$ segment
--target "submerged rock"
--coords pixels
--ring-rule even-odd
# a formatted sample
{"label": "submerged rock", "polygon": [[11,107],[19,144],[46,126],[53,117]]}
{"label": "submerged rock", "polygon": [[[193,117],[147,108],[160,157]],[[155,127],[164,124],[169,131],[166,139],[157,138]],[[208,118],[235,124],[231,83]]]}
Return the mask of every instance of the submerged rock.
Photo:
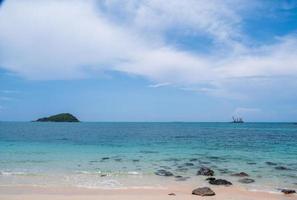
{"label": "submerged rock", "polygon": [[274,166],[278,164],[273,162],[268,161],[264,163],[268,164],[266,165]]}
{"label": "submerged rock", "polygon": [[227,174],[232,172],[228,169],[218,169],[218,171],[222,174]]}
{"label": "submerged rock", "polygon": [[282,166],[278,166],[274,168],[277,170],[289,170],[289,168]]}
{"label": "submerged rock", "polygon": [[194,164],[192,163],[185,163],[184,166],[194,166]]}
{"label": "submerged rock", "polygon": [[199,160],[197,158],[193,158],[188,161],[192,162],[197,161]]}
{"label": "submerged rock", "polygon": [[248,177],[249,175],[248,174],[244,172],[239,172],[241,173],[236,173],[232,174],[232,176],[243,177]]}
{"label": "submerged rock", "polygon": [[292,194],[296,193],[296,191],[291,189],[282,189],[281,192],[285,194]]}
{"label": "submerged rock", "polygon": [[246,164],[252,165],[256,165],[258,163],[254,162],[249,162]]}
{"label": "submerged rock", "polygon": [[242,183],[247,184],[255,182],[255,180],[254,179],[246,178],[242,178],[244,179],[240,179],[239,182]]}
{"label": "submerged rock", "polygon": [[222,179],[217,179],[213,180],[210,180],[209,183],[213,185],[223,185],[227,186],[232,185],[232,183],[226,180]]}
{"label": "submerged rock", "polygon": [[162,169],[161,169],[156,172],[155,173],[156,175],[161,176],[167,176],[165,177],[173,176],[173,173],[169,171]]}
{"label": "submerged rock", "polygon": [[197,188],[192,191],[193,196],[194,195],[205,196],[214,196],[215,194],[215,192],[208,187],[200,187],[202,188]]}
{"label": "submerged rock", "polygon": [[201,167],[199,171],[198,170],[197,175],[209,176],[213,176],[214,175],[214,171],[209,168],[205,167]]}

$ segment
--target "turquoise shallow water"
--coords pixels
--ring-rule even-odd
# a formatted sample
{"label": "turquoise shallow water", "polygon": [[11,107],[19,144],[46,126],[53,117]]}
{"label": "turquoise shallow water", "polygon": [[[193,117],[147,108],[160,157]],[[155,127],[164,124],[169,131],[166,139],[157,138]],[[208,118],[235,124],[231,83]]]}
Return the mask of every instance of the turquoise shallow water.
{"label": "turquoise shallow water", "polygon": [[[244,171],[249,174],[257,182],[243,186],[249,188],[274,190],[282,187],[297,188],[297,125],[288,123],[246,123],[242,124],[222,123],[42,123],[0,122],[0,185],[65,185],[87,187],[161,186],[169,181],[176,182],[181,182],[181,180],[173,177],[159,177],[154,174],[158,169],[165,169],[178,176],[189,177],[184,183],[192,184],[204,181],[204,177],[195,176],[200,166],[210,167],[215,171],[216,177],[222,177],[230,180],[238,185],[238,178],[229,176],[233,173]],[[268,162],[273,162],[269,166]]]}

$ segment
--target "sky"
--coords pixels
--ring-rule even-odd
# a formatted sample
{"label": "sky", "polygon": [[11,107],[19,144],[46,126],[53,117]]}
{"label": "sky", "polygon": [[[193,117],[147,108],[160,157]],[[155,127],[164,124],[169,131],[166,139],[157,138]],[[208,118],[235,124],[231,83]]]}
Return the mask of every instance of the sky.
{"label": "sky", "polygon": [[173,0],[169,1],[155,0],[5,0],[0,2],[0,121],[29,121],[42,117],[68,111],[84,121],[230,121],[232,116],[243,117],[245,121],[255,121],[276,122],[297,121],[297,0]]}

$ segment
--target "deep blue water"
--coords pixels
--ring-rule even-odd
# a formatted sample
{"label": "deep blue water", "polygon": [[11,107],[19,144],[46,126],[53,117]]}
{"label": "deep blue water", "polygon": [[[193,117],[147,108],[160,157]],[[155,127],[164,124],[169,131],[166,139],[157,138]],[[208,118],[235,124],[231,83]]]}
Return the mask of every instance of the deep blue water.
{"label": "deep blue water", "polygon": [[[195,178],[197,169],[201,166],[207,166],[213,168],[217,176],[226,177],[236,181],[230,174],[243,171],[249,173],[256,183],[273,187],[296,187],[297,179],[297,125],[290,123],[246,123],[242,124],[222,123],[85,123],[48,123],[0,122],[0,184],[33,183],[32,177],[46,177],[57,174],[64,175],[88,174],[81,180],[86,181],[91,178],[92,174],[107,174],[111,177],[116,176],[126,176],[140,174],[153,177],[156,170],[164,168],[177,175]],[[276,167],[283,167],[287,169],[280,170]],[[269,160],[273,165],[266,164]],[[40,184],[40,179],[36,183]]]}

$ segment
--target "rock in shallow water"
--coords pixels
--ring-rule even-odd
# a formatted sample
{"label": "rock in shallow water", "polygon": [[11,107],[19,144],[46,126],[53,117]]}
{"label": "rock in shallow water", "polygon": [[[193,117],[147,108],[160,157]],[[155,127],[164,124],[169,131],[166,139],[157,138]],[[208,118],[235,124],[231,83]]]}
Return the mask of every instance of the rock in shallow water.
{"label": "rock in shallow water", "polygon": [[167,176],[165,177],[173,176],[173,173],[169,171],[162,169],[161,169],[156,172],[155,173],[156,175],[161,176]]}
{"label": "rock in shallow water", "polygon": [[274,168],[277,170],[289,170],[289,168],[282,166],[278,166]]}
{"label": "rock in shallow water", "polygon": [[222,179],[217,179],[213,180],[210,180],[209,183],[213,185],[223,185],[227,186],[232,185],[232,183],[226,180]]}
{"label": "rock in shallow water", "polygon": [[199,171],[198,170],[197,175],[209,176],[213,176],[214,175],[214,171],[209,168],[205,167],[201,167]]}
{"label": "rock in shallow water", "polygon": [[217,179],[213,177],[208,177],[210,178],[206,178],[206,181],[211,181],[212,180],[213,181]]}
{"label": "rock in shallow water", "polygon": [[295,190],[287,189],[282,189],[281,192],[285,194],[293,194],[297,192]]}
{"label": "rock in shallow water", "polygon": [[194,195],[205,196],[214,196],[215,194],[215,192],[208,187],[204,187],[200,188],[197,188],[192,191],[193,196]]}
{"label": "rock in shallow water", "polygon": [[248,177],[249,175],[248,174],[244,172],[239,172],[241,173],[236,173],[232,174],[232,176],[243,177]]}
{"label": "rock in shallow water", "polygon": [[254,179],[246,178],[242,178],[244,179],[240,179],[239,182],[242,183],[247,184],[255,182],[255,180]]}
{"label": "rock in shallow water", "polygon": [[268,161],[264,163],[268,164],[266,165],[274,166],[278,164],[273,162]]}

